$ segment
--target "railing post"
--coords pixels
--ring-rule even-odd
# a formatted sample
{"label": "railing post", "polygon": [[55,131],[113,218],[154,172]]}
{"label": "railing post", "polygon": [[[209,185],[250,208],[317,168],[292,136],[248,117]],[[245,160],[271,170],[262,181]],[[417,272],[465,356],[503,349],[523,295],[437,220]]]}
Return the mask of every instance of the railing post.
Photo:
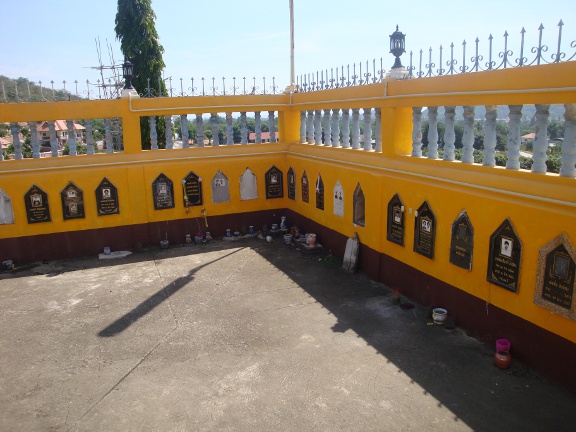
{"label": "railing post", "polygon": [[549,119],[549,104],[535,104],[536,109],[535,138],[533,145],[533,162],[531,170],[533,173],[546,174],[547,170],[546,164],[548,144],[548,134],[547,130]]}
{"label": "railing post", "polygon": [[86,142],[87,154],[90,155],[94,154],[93,133],[93,120],[88,118],[85,122],[86,134]]}
{"label": "railing post", "polygon": [[217,117],[217,113],[212,113],[211,116],[211,121],[212,141],[212,145],[213,147],[217,147],[220,145],[218,133]]}
{"label": "railing post", "polygon": [[323,142],[324,146],[330,146],[331,144],[331,129],[330,112],[329,108],[324,110],[322,126],[323,130],[323,135],[324,137]]}
{"label": "railing post", "polygon": [[247,117],[247,112],[241,112],[240,114],[241,130],[241,143],[242,145],[246,145],[248,141]]}
{"label": "railing post", "polygon": [[159,149],[158,144],[158,138],[156,124],[156,117],[152,115],[149,119],[150,134],[151,140],[151,150],[157,150]]}
{"label": "railing post", "polygon": [[107,153],[114,153],[114,146],[113,139],[111,131],[111,123],[110,119],[106,118],[105,121],[105,131],[106,149]]}
{"label": "railing post", "polygon": [[576,176],[576,104],[565,104],[565,112],[564,116],[565,120],[564,127],[564,140],[562,146],[562,152],[560,174],[561,177],[575,178]]}
{"label": "railing post", "polygon": [[350,148],[350,110],[348,109],[343,109],[342,112],[342,148],[346,148],[346,149]]}
{"label": "railing post", "polygon": [[483,166],[491,167],[495,167],[495,152],[497,141],[496,132],[497,105],[485,105],[486,111],[485,117],[486,119],[484,141],[483,162]]}
{"label": "railing post", "polygon": [[332,110],[331,121],[331,143],[332,147],[340,147],[340,142],[339,119],[339,114],[340,110],[338,109],[334,109]]}
{"label": "railing post", "polygon": [[371,108],[364,108],[363,111],[364,135],[364,151],[373,151],[372,144],[372,127]]}
{"label": "railing post", "polygon": [[438,159],[438,139],[437,116],[438,106],[429,106],[428,109],[428,136],[427,134],[428,142],[428,159]]}
{"label": "railing post", "polygon": [[422,157],[422,134],[421,125],[422,107],[412,107],[413,114],[412,115],[413,119],[412,142],[412,157]]}
{"label": "railing post", "polygon": [[39,149],[38,134],[37,129],[36,122],[28,122],[29,130],[30,128],[31,140],[31,145],[33,153],[32,157],[35,158],[39,158],[40,156],[39,151],[41,150]]}
{"label": "railing post", "polygon": [[172,120],[172,116],[170,115],[166,115],[165,118],[165,127],[166,149],[169,150],[173,149],[173,141]]}
{"label": "railing post", "polygon": [[381,108],[375,108],[375,148],[374,147],[375,152],[382,153],[382,127]]}
{"label": "railing post", "polygon": [[473,149],[474,139],[474,116],[475,106],[464,106],[464,130],[462,139],[463,147],[463,152],[462,163],[470,164],[474,163]]}
{"label": "railing post", "polygon": [[22,148],[19,136],[20,130],[18,123],[12,123],[10,124],[11,130],[11,132],[13,140],[13,145],[15,153],[15,159],[18,160],[23,159]]}
{"label": "railing post", "polygon": [[72,156],[77,156],[76,139],[74,125],[74,124],[73,120],[67,120],[66,122],[67,126],[68,138],[69,155]]}
{"label": "railing post", "polygon": [[310,109],[307,113],[307,143],[310,144],[314,144],[314,125],[313,120],[314,112]]}
{"label": "railing post", "polygon": [[314,137],[315,145],[322,145],[322,135],[321,114],[321,110],[317,110],[315,111],[314,120]]}
{"label": "railing post", "polygon": [[51,154],[52,157],[57,157],[59,156],[58,149],[58,144],[54,121],[50,120],[49,122],[48,120],[48,125],[50,138]]}
{"label": "railing post", "polygon": [[259,144],[260,143],[262,142],[261,135],[261,113],[262,112],[259,111],[255,112],[255,143]]}
{"label": "railing post", "polygon": [[445,130],[443,139],[444,143],[444,151],[443,160],[448,161],[455,161],[455,152],[454,154],[455,146],[454,147],[455,139],[455,132],[454,128],[455,116],[455,106],[445,106]]}
{"label": "railing post", "polygon": [[352,109],[352,128],[351,132],[352,136],[352,149],[356,149],[354,150],[360,149],[360,138],[359,115],[359,109],[355,108],[356,109]]}
{"label": "railing post", "polygon": [[204,131],[202,114],[196,114],[196,127],[197,133],[196,131],[197,143],[198,147],[204,147]]}
{"label": "railing post", "polygon": [[520,164],[519,160],[520,154],[520,121],[522,113],[521,114],[522,105],[509,105],[510,112],[509,115],[510,120],[509,125],[509,132],[507,146],[507,159],[506,169],[520,170]]}
{"label": "railing post", "polygon": [[300,111],[300,136],[299,143],[303,143],[307,142],[306,137],[306,111]]}
{"label": "railing post", "polygon": [[232,114],[231,112],[226,112],[226,129],[227,133],[226,142],[227,145],[233,145],[234,143],[233,135]]}
{"label": "railing post", "polygon": [[274,111],[268,111],[269,127],[269,135],[270,137],[269,142],[272,143],[276,142],[276,132]]}
{"label": "railing post", "polygon": [[181,116],[180,114],[181,124],[181,132],[182,148],[189,148],[189,136],[188,125],[187,114],[182,114]]}

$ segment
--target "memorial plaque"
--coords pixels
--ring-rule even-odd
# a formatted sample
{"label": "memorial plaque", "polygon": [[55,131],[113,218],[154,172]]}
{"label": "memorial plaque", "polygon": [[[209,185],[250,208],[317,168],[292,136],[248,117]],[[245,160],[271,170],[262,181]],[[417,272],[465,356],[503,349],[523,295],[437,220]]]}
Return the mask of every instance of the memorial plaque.
{"label": "memorial plaque", "polygon": [[199,206],[203,205],[202,183],[202,179],[193,172],[189,172],[182,182],[183,190],[183,199],[184,207],[193,206]]}
{"label": "memorial plaque", "polygon": [[281,198],[283,197],[283,174],[277,167],[273,166],[265,173],[266,199]]}
{"label": "memorial plaque", "polygon": [[334,208],[334,214],[343,218],[344,214],[344,201],[343,199],[344,193],[343,189],[339,180],[338,180],[333,190],[334,198],[333,204]]}
{"label": "memorial plaque", "polygon": [[534,303],[547,309],[556,314],[558,314],[570,319],[576,320],[576,276],[576,251],[565,234],[561,234],[549,243],[539,251],[538,265],[536,286],[534,298]]}
{"label": "memorial plaque", "polygon": [[50,222],[51,220],[48,200],[47,193],[34,184],[25,195],[25,205],[29,224],[44,222]]}
{"label": "memorial plaque", "polygon": [[104,178],[96,189],[96,199],[98,215],[100,216],[104,215],[119,214],[119,209],[118,192],[116,187],[106,178]]}
{"label": "memorial plaque", "polygon": [[451,235],[450,258],[451,263],[467,270],[471,270],[472,266],[472,255],[473,249],[474,231],[470,220],[466,212],[463,210],[452,224]]}
{"label": "memorial plaque", "polygon": [[294,200],[296,199],[296,190],[295,177],[295,173],[292,167],[288,170],[288,198]]}
{"label": "memorial plaque", "polygon": [[434,258],[434,252],[436,228],[436,220],[434,214],[430,208],[426,200],[417,211],[418,212],[415,221],[414,251],[422,255],[432,259]]}
{"label": "memorial plaque", "polygon": [[388,205],[387,237],[388,240],[404,247],[404,206],[398,194],[395,194],[389,202]]}
{"label": "memorial plaque", "polygon": [[247,167],[240,179],[240,191],[242,200],[250,200],[258,198],[257,187],[257,179],[254,173]]}
{"label": "memorial plaque", "polygon": [[302,201],[306,203],[309,203],[309,183],[306,171],[304,171],[301,180],[302,197]]}
{"label": "memorial plaque", "polygon": [[63,219],[65,220],[81,218],[85,218],[83,196],[83,191],[79,188],[73,183],[69,182],[67,186],[61,191],[61,199],[62,203]]}
{"label": "memorial plaque", "polygon": [[319,173],[316,183],[316,208],[323,210],[324,210],[324,185],[320,174]]}
{"label": "memorial plaque", "polygon": [[13,210],[13,206],[11,198],[0,188],[0,224],[12,224],[15,222]]}
{"label": "memorial plaque", "polygon": [[174,198],[174,193],[173,182],[165,175],[161,173],[155,180],[152,185],[154,205],[155,210],[167,209],[175,207]]}
{"label": "memorial plaque", "polygon": [[361,225],[359,226],[365,227],[365,197],[361,187],[360,183],[358,183],[353,195],[353,204],[354,208],[353,219],[354,224]]}
{"label": "memorial plaque", "polygon": [[494,233],[490,236],[490,248],[487,279],[489,282],[493,283],[513,292],[518,292],[518,286],[520,271],[522,245],[509,219],[506,219]]}
{"label": "memorial plaque", "polygon": [[212,182],[212,200],[214,203],[229,202],[230,200],[230,196],[229,181],[225,175],[219,170],[213,178],[211,184]]}

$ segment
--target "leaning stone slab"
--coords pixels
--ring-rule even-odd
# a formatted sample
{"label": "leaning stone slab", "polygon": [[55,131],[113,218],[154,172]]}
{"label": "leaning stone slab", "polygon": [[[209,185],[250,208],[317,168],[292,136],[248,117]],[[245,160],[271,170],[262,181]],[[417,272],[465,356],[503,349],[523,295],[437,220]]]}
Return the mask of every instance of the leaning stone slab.
{"label": "leaning stone slab", "polygon": [[100,253],[99,255],[99,259],[102,260],[109,260],[113,259],[124,258],[132,254],[132,252],[130,251],[115,251],[113,252],[108,253],[110,254]]}

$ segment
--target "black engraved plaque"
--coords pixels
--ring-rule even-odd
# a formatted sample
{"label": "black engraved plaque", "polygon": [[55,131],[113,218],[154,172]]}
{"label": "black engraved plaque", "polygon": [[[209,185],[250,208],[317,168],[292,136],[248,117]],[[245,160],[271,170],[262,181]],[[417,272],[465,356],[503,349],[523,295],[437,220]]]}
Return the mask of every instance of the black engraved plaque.
{"label": "black engraved plaque", "polygon": [[203,205],[202,183],[202,179],[197,176],[194,172],[190,172],[185,178],[182,183],[183,187],[183,193],[184,207],[191,206],[199,206]]}
{"label": "black engraved plaque", "polygon": [[422,255],[432,259],[434,258],[434,252],[436,228],[436,220],[434,214],[430,208],[426,200],[418,209],[418,213],[415,220],[414,251]]}
{"label": "black engraved plaque", "polygon": [[161,173],[154,181],[152,185],[153,191],[154,206],[155,210],[167,209],[175,207],[174,199],[174,195],[173,182],[165,175]]}
{"label": "black engraved plaque", "polygon": [[288,170],[288,198],[294,200],[296,199],[296,192],[295,177],[295,173],[292,167]]}
{"label": "black engraved plaque", "polygon": [[324,210],[324,186],[323,181],[320,175],[319,175],[316,182],[316,208],[323,210]]}
{"label": "black engraved plaque", "polygon": [[25,204],[28,221],[28,224],[44,222],[50,222],[51,220],[48,200],[47,193],[34,184],[25,195]]}
{"label": "black engraved plaque", "polygon": [[467,211],[462,211],[452,225],[451,234],[450,257],[450,262],[455,265],[470,271],[472,267],[472,259],[474,235],[474,231],[470,220],[466,212]]}
{"label": "black engraved plaque", "polygon": [[63,216],[64,220],[83,218],[85,218],[83,196],[83,191],[72,182],[69,182],[67,186],[61,191],[61,197]]}
{"label": "black engraved plaque", "polygon": [[306,203],[309,203],[309,181],[307,176],[306,171],[304,171],[301,179],[302,201]]}
{"label": "black engraved plaque", "polygon": [[510,220],[506,219],[490,237],[490,245],[488,269],[487,280],[493,283],[513,292],[518,292],[522,246],[520,240],[515,232]]}
{"label": "black engraved plaque", "polygon": [[104,215],[119,214],[119,209],[118,192],[116,187],[105,177],[101,182],[96,189],[96,199],[98,215],[100,216]]}
{"label": "black engraved plaque", "polygon": [[542,298],[563,308],[570,310],[572,306],[574,292],[575,272],[576,264],[568,252],[564,245],[560,244],[557,248],[550,252],[546,257],[545,270],[542,291]]}
{"label": "black engraved plaque", "polygon": [[265,173],[266,199],[281,198],[283,197],[283,174],[277,167],[273,166]]}
{"label": "black engraved plaque", "polygon": [[388,240],[402,246],[404,245],[404,221],[403,204],[398,194],[395,194],[388,204],[387,236],[387,240]]}

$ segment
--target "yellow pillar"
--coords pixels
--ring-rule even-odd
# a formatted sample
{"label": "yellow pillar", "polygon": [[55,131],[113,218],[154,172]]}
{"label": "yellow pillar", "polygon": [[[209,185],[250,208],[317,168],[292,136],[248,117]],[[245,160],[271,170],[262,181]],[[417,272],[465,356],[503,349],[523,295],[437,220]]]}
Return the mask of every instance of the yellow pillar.
{"label": "yellow pillar", "polygon": [[135,154],[142,152],[140,122],[140,115],[137,113],[130,112],[130,103],[129,99],[124,99],[126,104],[123,108],[122,123],[124,149],[124,153]]}
{"label": "yellow pillar", "polygon": [[393,157],[401,155],[407,155],[411,154],[412,138],[411,139],[412,125],[412,111],[410,107],[384,107],[381,109],[382,145],[382,154],[386,157]]}
{"label": "yellow pillar", "polygon": [[298,143],[300,138],[300,111],[296,110],[291,110],[289,111],[280,111],[278,114],[278,123],[279,139],[281,142],[292,143]]}

